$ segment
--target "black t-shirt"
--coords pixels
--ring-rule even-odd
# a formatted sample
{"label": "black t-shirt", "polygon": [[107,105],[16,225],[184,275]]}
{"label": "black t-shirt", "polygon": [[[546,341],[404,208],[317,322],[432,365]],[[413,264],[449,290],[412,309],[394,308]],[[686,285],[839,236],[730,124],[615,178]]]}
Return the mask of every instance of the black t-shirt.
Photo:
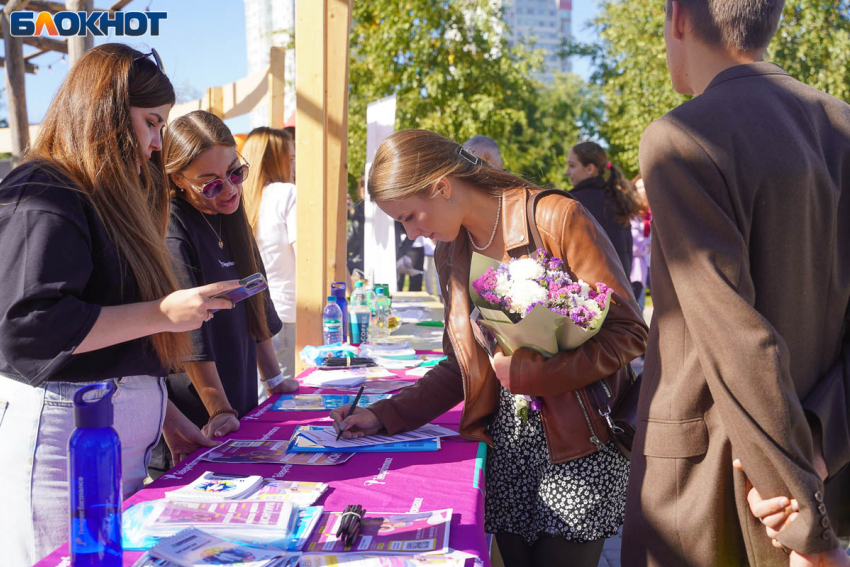
{"label": "black t-shirt", "polygon": [[630,277],[633,258],[633,240],[630,225],[624,226],[615,221],[615,211],[607,195],[602,176],[584,179],[574,187],[570,194],[577,200],[590,212],[606,233],[613,245],[623,266],[626,275]]}
{"label": "black t-shirt", "polygon": [[136,280],[112,244],[88,197],[79,190],[72,181],[56,173],[48,173],[44,164],[31,162],[14,169],[0,184],[0,304],[0,373],[36,385],[48,380],[73,382],[94,381],[133,375],[166,375],[147,337],[86,353],[72,354],[94,326],[102,307],[141,302]]}
{"label": "black t-shirt", "polygon": [[[218,311],[213,318],[191,333],[193,352],[188,361],[214,361],[224,390],[231,405],[242,416],[258,405],[256,340],[250,335],[248,328],[246,301],[240,301],[233,309]],[[183,288],[200,286],[225,280],[241,279],[252,274],[239,274],[227,244],[219,249],[217,233],[226,229],[220,223],[220,215],[205,215],[183,199],[175,198],[172,202],[171,216],[167,236],[167,244],[174,258],[175,273]],[[191,388],[192,399],[180,395],[172,397],[173,402],[198,425],[206,424],[207,419],[196,393]],[[266,300],[266,314],[270,335],[276,335],[282,327],[267,289],[262,293]],[[266,272],[261,264],[261,272]]]}

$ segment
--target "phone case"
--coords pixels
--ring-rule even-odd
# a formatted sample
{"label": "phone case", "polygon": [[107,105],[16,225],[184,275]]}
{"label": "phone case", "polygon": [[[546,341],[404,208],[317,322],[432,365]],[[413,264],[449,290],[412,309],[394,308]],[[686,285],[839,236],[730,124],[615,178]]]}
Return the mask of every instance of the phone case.
{"label": "phone case", "polygon": [[[268,288],[267,282],[261,273],[256,273],[248,277],[239,281],[241,287],[213,296],[216,298],[227,298],[236,303],[256,294]],[[219,310],[209,310],[212,312]]]}

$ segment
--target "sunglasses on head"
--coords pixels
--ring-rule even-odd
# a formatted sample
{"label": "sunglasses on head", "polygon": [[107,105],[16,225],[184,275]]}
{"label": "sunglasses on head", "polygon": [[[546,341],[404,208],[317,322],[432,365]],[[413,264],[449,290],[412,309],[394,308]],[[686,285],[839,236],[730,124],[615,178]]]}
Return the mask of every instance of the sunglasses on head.
{"label": "sunglasses on head", "polygon": [[141,56],[135,58],[133,62],[153,56],[152,57],[156,65],[160,72],[165,73],[164,66],[161,58],[157,51],[152,47],[150,52]]}
{"label": "sunglasses on head", "polygon": [[[203,184],[200,190],[193,184],[187,180],[190,185],[207,199],[212,199],[220,194],[224,186],[224,179],[217,178]],[[238,185],[242,183],[247,176],[249,171],[249,165],[247,162],[236,167],[226,176],[232,185]]]}

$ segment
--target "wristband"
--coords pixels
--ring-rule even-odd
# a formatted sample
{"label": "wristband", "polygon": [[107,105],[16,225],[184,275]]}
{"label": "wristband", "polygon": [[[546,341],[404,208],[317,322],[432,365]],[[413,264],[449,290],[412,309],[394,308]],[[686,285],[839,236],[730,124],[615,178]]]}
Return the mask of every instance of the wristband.
{"label": "wristband", "polygon": [[278,375],[268,379],[263,382],[266,388],[271,389],[281,383],[285,380],[282,373],[279,373]]}
{"label": "wristband", "polygon": [[238,411],[234,409],[230,408],[222,408],[213,412],[209,417],[208,424],[216,417],[223,414],[230,414],[238,419]]}

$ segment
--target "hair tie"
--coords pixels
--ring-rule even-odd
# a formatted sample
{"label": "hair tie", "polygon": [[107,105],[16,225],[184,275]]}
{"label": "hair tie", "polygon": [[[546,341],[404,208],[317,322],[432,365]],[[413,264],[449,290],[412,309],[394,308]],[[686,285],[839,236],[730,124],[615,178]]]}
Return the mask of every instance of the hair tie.
{"label": "hair tie", "polygon": [[606,167],[607,169],[611,169],[612,167],[612,165],[610,161],[606,163]]}

